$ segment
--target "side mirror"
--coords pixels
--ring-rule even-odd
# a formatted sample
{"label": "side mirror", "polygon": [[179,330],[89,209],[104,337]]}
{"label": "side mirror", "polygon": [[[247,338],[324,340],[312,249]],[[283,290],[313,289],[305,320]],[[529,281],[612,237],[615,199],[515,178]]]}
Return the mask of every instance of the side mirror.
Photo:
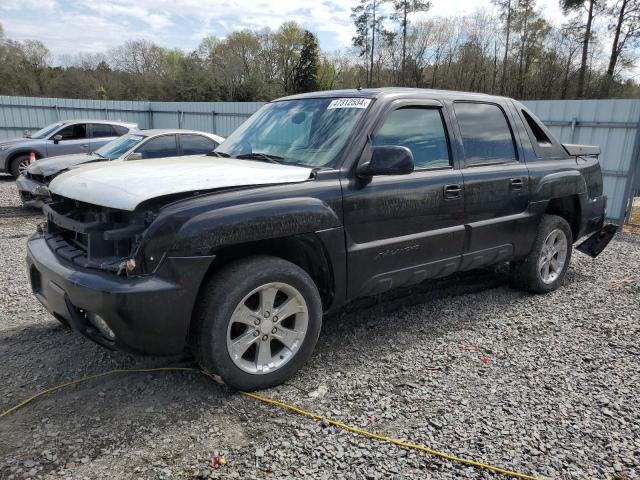
{"label": "side mirror", "polygon": [[58,134],[53,137],[53,139],[55,144],[57,144],[63,139],[62,135]]}
{"label": "side mirror", "polygon": [[23,133],[23,137],[25,138],[29,138],[31,136],[32,132],[31,130],[24,130]]}
{"label": "side mirror", "polygon": [[143,159],[142,153],[138,152],[132,152],[127,158],[127,160],[139,160]]}
{"label": "side mirror", "polygon": [[358,166],[357,171],[357,175],[361,177],[367,178],[380,175],[401,175],[413,173],[414,167],[414,159],[411,150],[406,147],[400,146],[374,146],[371,151],[371,157],[369,161]]}

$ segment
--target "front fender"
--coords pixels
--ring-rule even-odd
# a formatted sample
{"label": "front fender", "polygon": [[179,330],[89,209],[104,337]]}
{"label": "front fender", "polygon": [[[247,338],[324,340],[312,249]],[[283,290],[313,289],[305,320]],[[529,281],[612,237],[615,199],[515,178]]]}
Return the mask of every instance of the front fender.
{"label": "front fender", "polygon": [[[172,240],[171,253],[180,255],[209,254],[219,247],[235,245],[248,242],[278,238],[307,233],[311,233],[341,226],[340,218],[328,204],[317,198],[301,197],[279,199],[228,206],[200,213],[185,222],[175,233]],[[151,240],[147,249],[159,251],[159,245],[154,246]]]}
{"label": "front fender", "polygon": [[35,148],[24,147],[20,147],[15,149],[9,149],[3,153],[4,166],[4,170],[8,171],[11,163],[16,156],[23,155],[28,155],[32,152],[35,153],[37,158],[42,158],[46,157],[42,150]]}

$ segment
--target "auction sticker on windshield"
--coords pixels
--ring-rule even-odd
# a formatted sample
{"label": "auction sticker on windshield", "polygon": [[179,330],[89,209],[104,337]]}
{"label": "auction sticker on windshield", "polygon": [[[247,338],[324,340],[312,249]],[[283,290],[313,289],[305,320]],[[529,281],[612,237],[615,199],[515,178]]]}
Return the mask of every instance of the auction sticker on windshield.
{"label": "auction sticker on windshield", "polygon": [[363,109],[367,108],[372,99],[365,98],[339,98],[331,101],[327,108],[328,109],[351,108],[356,108]]}

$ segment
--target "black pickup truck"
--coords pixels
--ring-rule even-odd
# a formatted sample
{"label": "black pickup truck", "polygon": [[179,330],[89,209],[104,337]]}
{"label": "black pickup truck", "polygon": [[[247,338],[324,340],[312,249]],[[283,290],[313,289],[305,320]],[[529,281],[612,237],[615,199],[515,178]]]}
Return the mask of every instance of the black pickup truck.
{"label": "black pickup truck", "polygon": [[28,270],[34,294],[55,317],[104,346],[155,354],[171,354],[190,349],[203,367],[239,389],[260,389],[280,383],[291,377],[310,357],[320,331],[323,313],[335,311],[348,301],[462,271],[509,261],[515,284],[533,293],[546,293],[559,287],[569,265],[574,241],[591,234],[581,248],[595,257],[611,239],[616,226],[606,225],[598,147],[560,144],[530,110],[512,99],[478,94],[416,89],[336,90],[288,97],[267,103],[209,156],[97,164],[62,174],[51,182],[52,202],[44,207],[48,219],[28,241]]}

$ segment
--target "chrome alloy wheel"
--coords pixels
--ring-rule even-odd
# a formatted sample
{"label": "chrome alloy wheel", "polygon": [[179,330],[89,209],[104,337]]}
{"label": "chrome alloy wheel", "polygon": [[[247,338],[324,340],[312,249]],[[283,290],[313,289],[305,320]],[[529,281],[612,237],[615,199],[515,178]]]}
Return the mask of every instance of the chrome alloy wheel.
{"label": "chrome alloy wheel", "polygon": [[21,160],[18,165],[18,170],[19,174],[24,174],[29,166],[30,164],[30,159],[28,158],[24,158],[26,159]]}
{"label": "chrome alloy wheel", "polygon": [[245,372],[253,374],[267,374],[279,369],[291,359],[301,347],[307,333],[309,316],[306,301],[300,292],[292,286],[284,283],[274,282],[259,286],[243,298],[232,314],[227,331],[227,351],[235,365]]}
{"label": "chrome alloy wheel", "polygon": [[567,258],[568,246],[567,238],[564,232],[560,229],[554,229],[549,234],[543,243],[538,263],[538,270],[542,281],[546,284],[550,284],[557,280],[563,270]]}

